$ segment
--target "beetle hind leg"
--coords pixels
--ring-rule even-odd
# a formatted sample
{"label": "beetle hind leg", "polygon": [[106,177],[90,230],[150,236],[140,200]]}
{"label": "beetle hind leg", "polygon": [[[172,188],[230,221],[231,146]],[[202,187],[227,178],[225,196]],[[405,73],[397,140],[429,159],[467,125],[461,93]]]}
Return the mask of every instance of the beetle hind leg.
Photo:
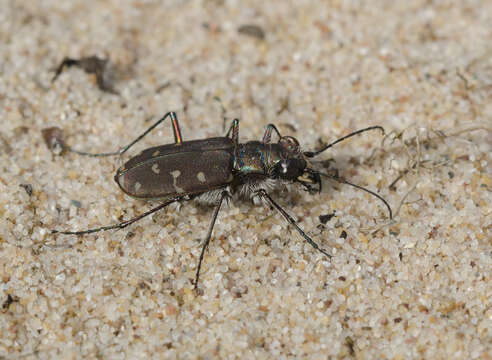
{"label": "beetle hind leg", "polygon": [[175,112],[168,112],[129,144],[123,147],[118,150],[113,152],[101,153],[91,153],[74,149],[67,145],[63,143],[63,148],[68,151],[79,155],[93,157],[101,157],[121,155],[127,151],[134,145],[145,137],[149,133],[155,128],[163,122],[169,117],[171,120],[175,143],[178,144],[182,142],[182,137],[177,116]]}

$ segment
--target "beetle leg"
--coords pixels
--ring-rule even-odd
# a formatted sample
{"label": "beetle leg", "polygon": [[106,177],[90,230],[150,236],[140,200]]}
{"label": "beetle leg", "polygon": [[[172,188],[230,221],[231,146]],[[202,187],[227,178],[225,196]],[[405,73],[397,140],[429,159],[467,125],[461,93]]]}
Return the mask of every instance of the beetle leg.
{"label": "beetle leg", "polygon": [[236,160],[239,159],[239,145],[238,141],[239,133],[239,121],[238,119],[234,119],[225,137],[229,137],[232,134],[231,138],[233,142],[234,148],[234,156]]}
{"label": "beetle leg", "polygon": [[161,118],[155,123],[146,130],[134,140],[129,144],[123,147],[116,151],[107,153],[92,153],[81,151],[76,150],[64,144],[66,150],[80,155],[94,157],[99,157],[110,156],[121,155],[131,148],[134,145],[165,120],[169,117],[171,118],[173,131],[174,133],[175,143],[182,143],[182,138],[177,117],[175,112],[168,112]]}
{"label": "beetle leg", "polygon": [[[182,138],[178,120],[175,112],[170,112],[168,113],[171,119],[172,123],[173,132],[175,140],[175,143],[178,144],[182,143]],[[164,119],[165,119],[165,117],[161,118]]]}
{"label": "beetle leg", "polygon": [[326,256],[330,259],[332,258],[332,255],[328,254],[325,250],[321,249],[297,224],[297,223],[280,205],[276,203],[264,189],[257,190],[254,194],[265,200],[281,214],[288,223],[294,226],[297,231],[311,246]]}
{"label": "beetle leg", "polygon": [[195,290],[197,291],[200,272],[201,267],[205,252],[210,242],[213,229],[223,200],[228,196],[228,192],[223,190],[220,197],[217,205],[214,211],[207,235],[203,244],[197,268],[194,285]]}
{"label": "beetle leg", "polygon": [[225,137],[229,137],[231,134],[232,132],[232,136],[231,138],[233,141],[234,145],[237,145],[238,143],[239,129],[239,121],[238,119],[234,119],[230,127],[225,136]]}
{"label": "beetle leg", "polygon": [[268,124],[266,128],[265,132],[263,136],[263,143],[270,143],[272,130],[277,134],[279,138],[283,138],[282,137],[279,131],[274,124]]}
{"label": "beetle leg", "polygon": [[122,229],[143,218],[162,209],[163,208],[173,203],[182,199],[182,197],[175,197],[163,203],[158,206],[153,208],[146,212],[131,219],[122,222],[117,224],[99,227],[82,231],[67,231],[51,230],[52,235],[57,233],[69,235],[81,235],[93,233],[101,231],[105,231],[113,229]]}

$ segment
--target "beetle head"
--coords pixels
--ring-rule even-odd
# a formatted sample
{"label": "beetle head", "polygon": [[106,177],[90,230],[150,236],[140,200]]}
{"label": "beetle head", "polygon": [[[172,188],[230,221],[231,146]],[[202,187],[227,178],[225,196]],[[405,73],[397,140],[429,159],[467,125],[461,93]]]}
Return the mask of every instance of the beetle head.
{"label": "beetle head", "polygon": [[392,219],[392,209],[386,200],[375,192],[358,185],[350,182],[338,176],[338,173],[334,175],[327,174],[310,168],[308,159],[315,157],[336,144],[355,135],[362,133],[369,130],[381,130],[384,134],[384,129],[379,126],[372,126],[351,133],[335,141],[316,151],[307,151],[301,152],[299,148],[299,142],[294,138],[290,136],[286,136],[280,137],[278,144],[283,148],[283,155],[280,160],[276,165],[275,172],[278,178],[300,183],[306,191],[312,193],[317,192],[321,192],[322,188],[322,183],[321,178],[322,176],[336,181],[340,183],[346,184],[368,193],[382,201],[388,210],[389,218]]}
{"label": "beetle head", "polygon": [[298,182],[302,184],[306,190],[312,191],[317,183],[321,185],[320,176],[313,170],[308,167],[308,162],[305,155],[300,150],[300,146],[298,140],[291,136],[282,136],[277,143],[281,146],[280,160],[276,164],[274,170],[275,177],[284,180]]}

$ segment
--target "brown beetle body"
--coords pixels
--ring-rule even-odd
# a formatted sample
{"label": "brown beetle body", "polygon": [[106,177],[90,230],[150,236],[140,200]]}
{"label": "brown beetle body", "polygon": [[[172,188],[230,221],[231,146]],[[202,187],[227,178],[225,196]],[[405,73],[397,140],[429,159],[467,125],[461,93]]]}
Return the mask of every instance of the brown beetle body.
{"label": "brown beetle body", "polygon": [[[149,148],[129,160],[118,169],[114,178],[121,190],[132,197],[144,199],[165,198],[161,204],[136,217],[117,224],[81,231],[64,231],[52,230],[52,233],[81,235],[125,227],[174,203],[194,199],[200,199],[215,205],[215,210],[201,251],[194,282],[196,288],[198,284],[201,266],[205,251],[211,239],[213,228],[223,201],[235,195],[253,198],[257,197],[278,211],[287,222],[295,228],[308,244],[329,259],[331,255],[321,248],[300,228],[295,220],[268,194],[267,189],[271,184],[288,182],[300,184],[306,191],[321,191],[321,175],[365,191],[382,200],[388,209],[390,220],[393,215],[390,206],[382,197],[371,191],[336,176],[328,175],[311,168],[308,159],[318,155],[337,143],[357,134],[373,129],[384,130],[378,125],[359,130],[343,137],[317,151],[301,151],[298,141],[290,136],[282,136],[273,124],[268,125],[262,140],[239,143],[239,120],[234,120],[226,136],[188,141],[183,141],[175,112],[170,112],[165,115],[132,142],[116,152],[93,154],[74,150],[64,144],[64,149],[81,155],[96,156],[121,155],[167,118],[171,119],[175,143]],[[272,132],[278,136],[278,142],[271,142]]]}
{"label": "brown beetle body", "polygon": [[200,140],[186,141],[180,143],[163,145],[146,149],[140,154],[132,158],[119,169],[115,176],[115,181],[126,194],[136,198],[164,198],[185,195],[191,195],[205,192],[225,187],[232,182],[233,156],[234,146],[232,140],[226,137],[219,137]]}

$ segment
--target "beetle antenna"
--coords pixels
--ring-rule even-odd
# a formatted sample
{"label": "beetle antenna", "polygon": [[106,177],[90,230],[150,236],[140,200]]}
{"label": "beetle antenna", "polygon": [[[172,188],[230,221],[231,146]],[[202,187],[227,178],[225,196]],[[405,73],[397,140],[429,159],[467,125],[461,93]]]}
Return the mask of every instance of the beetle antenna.
{"label": "beetle antenna", "polygon": [[319,150],[315,151],[307,151],[303,153],[305,157],[311,158],[316,156],[338,143],[351,137],[367,131],[374,130],[381,130],[383,134],[383,136],[385,132],[383,127],[379,126],[373,126],[355,131],[345,136],[344,136],[329,144]]}
{"label": "beetle antenna", "polygon": [[389,219],[392,220],[392,210],[389,204],[383,197],[376,193],[359,185],[352,183],[351,183],[344,179],[340,177],[319,172],[318,173],[319,175],[324,176],[331,179],[343,184],[346,184],[356,188],[364,191],[376,197],[383,202],[386,207],[387,207],[389,214]]}

